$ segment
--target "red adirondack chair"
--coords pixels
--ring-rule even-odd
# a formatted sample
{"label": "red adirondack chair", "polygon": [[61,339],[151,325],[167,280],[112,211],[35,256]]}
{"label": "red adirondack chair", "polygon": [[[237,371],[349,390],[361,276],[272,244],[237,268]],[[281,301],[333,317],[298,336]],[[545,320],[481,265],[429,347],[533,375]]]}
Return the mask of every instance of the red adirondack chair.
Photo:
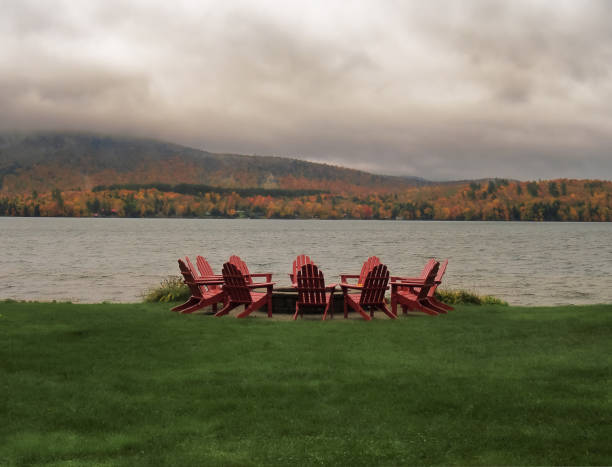
{"label": "red adirondack chair", "polygon": [[228,262],[235,265],[238,269],[245,277],[247,284],[254,284],[253,278],[260,277],[264,277],[266,283],[271,282],[272,278],[272,273],[250,273],[250,272],[246,264],[240,257],[236,255],[231,255]]}
{"label": "red adirondack chair", "polygon": [[308,264],[314,264],[310,257],[302,254],[297,256],[293,262],[292,269],[292,273],[288,273],[293,287],[296,287],[296,276],[297,272],[301,269],[303,265]]}
{"label": "red adirondack chair", "polygon": [[364,262],[361,271],[360,275],[348,274],[340,274],[342,284],[343,283],[348,283],[347,279],[357,279],[357,285],[363,285],[368,273],[376,266],[380,264],[380,259],[376,256],[371,256]]}
{"label": "red adirondack chair", "polygon": [[[274,282],[248,284],[246,278],[234,264],[228,262],[223,265],[223,290],[228,298],[226,305],[214,316],[223,316],[233,309],[244,304],[245,310],[236,317],[242,318],[265,305],[267,305],[268,318],[272,316],[272,293]],[[264,293],[254,292],[253,289],[264,287],[268,290]]]}
{"label": "red adirondack chair", "polygon": [[213,278],[206,279],[197,277],[191,263],[188,258],[185,258],[186,262],[180,259],[178,260],[179,268],[184,279],[184,283],[190,288],[191,295],[187,302],[171,309],[173,311],[178,311],[184,313],[191,313],[207,306],[212,305],[213,312],[217,313],[217,303],[226,301],[225,293],[220,289],[211,290],[206,287],[210,285],[217,285],[223,282]]}
{"label": "red adirondack chair", "polygon": [[[339,285],[342,289],[344,298],[344,317],[347,318],[348,314],[348,307],[352,308],[360,314],[365,320],[371,320],[375,309],[380,309],[388,316],[394,320],[398,317],[388,309],[384,301],[385,291],[388,290],[389,274],[387,267],[383,264],[378,264],[371,269],[366,276],[363,285],[354,285],[343,282]],[[360,290],[360,293],[352,294],[347,293],[349,289]],[[365,312],[366,308],[370,311],[369,315]]]}
{"label": "red adirondack chair", "polygon": [[397,305],[400,304],[405,315],[409,309],[423,312],[432,315],[437,315],[448,311],[436,306],[427,299],[431,289],[437,285],[435,281],[439,268],[439,263],[436,261],[429,261],[425,269],[426,274],[425,278],[395,278],[391,283],[392,290],[391,297],[392,310],[397,315]]}
{"label": "red adirondack chair", "polygon": [[296,310],[293,319],[297,319],[298,314],[303,317],[303,308],[324,307],[322,320],[325,320],[331,304],[331,315],[333,318],[333,294],[335,290],[336,284],[325,285],[323,272],[318,269],[317,266],[311,263],[306,263],[297,271],[296,278],[296,286],[298,293],[298,297],[296,303]]}
{"label": "red adirondack chair", "polygon": [[[435,292],[438,286],[440,285],[448,264],[448,259],[439,265],[438,272],[434,280],[435,285],[430,288],[426,298],[426,301],[432,309],[440,309],[442,313],[454,310],[453,307],[442,302],[435,298]],[[432,258],[428,262],[423,269],[421,275],[417,278],[408,278],[391,276],[391,282],[398,281],[424,280],[433,266],[437,261]],[[411,287],[400,287],[400,290],[409,290]],[[414,293],[418,288],[416,287],[412,287]]]}

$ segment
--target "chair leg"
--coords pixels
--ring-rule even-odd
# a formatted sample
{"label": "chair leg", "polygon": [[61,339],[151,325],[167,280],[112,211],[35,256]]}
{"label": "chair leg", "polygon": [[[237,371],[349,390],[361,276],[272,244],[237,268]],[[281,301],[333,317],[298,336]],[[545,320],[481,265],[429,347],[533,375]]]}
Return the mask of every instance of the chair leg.
{"label": "chair leg", "polygon": [[422,303],[423,305],[435,310],[439,313],[443,313],[447,315],[448,311],[445,307],[440,306],[437,304],[432,300],[428,298],[425,298]]}
{"label": "chair leg", "polygon": [[248,316],[249,314],[255,310],[254,303],[251,303],[247,308],[245,305],[245,310],[237,315],[237,318],[243,318]]}
{"label": "chair leg", "polygon": [[207,305],[202,300],[198,300],[196,303],[188,308],[181,309],[181,313],[187,314],[192,313],[202,308]]}
{"label": "chair leg", "polygon": [[254,311],[262,307],[268,303],[269,309],[268,317],[271,317],[271,294],[270,294],[263,297],[256,301],[249,304],[245,304],[245,310],[236,316],[239,318],[243,318],[247,316]]}
{"label": "chair leg", "polygon": [[435,316],[437,316],[439,313],[435,310],[421,303],[417,304],[417,306],[418,310],[430,315]]}
{"label": "chair leg", "polygon": [[185,309],[187,309],[193,306],[199,302],[199,298],[197,298],[193,296],[191,296],[188,300],[188,301],[182,304],[172,308],[171,311],[181,311]]}
{"label": "chair leg", "polygon": [[453,311],[454,309],[455,308],[445,303],[435,299],[432,299],[431,301],[438,306],[447,310],[448,311]]}
{"label": "chair leg", "polygon": [[273,317],[272,316],[272,296],[273,295],[269,294],[267,300],[267,313],[269,318]]}
{"label": "chair leg", "polygon": [[386,306],[384,303],[382,303],[381,308],[384,313],[392,319],[397,319],[397,316],[390,311]]}
{"label": "chair leg", "polygon": [[355,303],[356,304],[351,304],[351,308],[355,309],[366,321],[370,321],[372,319],[362,308],[359,304]]}
{"label": "chair leg", "polygon": [[418,301],[412,300],[406,297],[401,296],[397,297],[397,302],[402,306],[403,314],[407,314],[407,310],[414,311],[419,311],[433,316],[437,316],[440,312],[433,307],[428,306],[428,304],[423,301]]}
{"label": "chair leg", "polygon": [[348,317],[348,309],[347,304],[346,297],[344,297],[344,306],[344,318],[347,319]]}
{"label": "chair leg", "polygon": [[326,297],[327,302],[324,311],[323,315],[322,320],[326,320],[327,314],[331,306],[331,315],[333,318],[333,302],[332,304],[333,296],[333,292],[330,292]]}
{"label": "chair leg", "polygon": [[231,310],[239,306],[241,304],[235,303],[230,302],[232,301],[228,301],[228,302],[221,310],[217,312],[214,316],[219,317],[229,313]]}
{"label": "chair leg", "polygon": [[217,303],[213,303],[212,307],[212,311],[215,315],[217,312]]}
{"label": "chair leg", "polygon": [[439,313],[435,310],[426,306],[421,303],[417,302],[413,302],[412,304],[407,307],[412,311],[420,311],[429,315],[434,316],[438,316]]}
{"label": "chair leg", "polygon": [[406,308],[411,311],[416,311],[425,313],[434,316],[438,316],[439,312],[431,307],[427,306],[427,304],[421,301],[410,300],[405,303]]}
{"label": "chair leg", "polygon": [[296,307],[295,305],[296,310],[293,316],[293,319],[294,321],[297,320],[297,317],[299,313],[299,306],[297,302],[296,303]]}

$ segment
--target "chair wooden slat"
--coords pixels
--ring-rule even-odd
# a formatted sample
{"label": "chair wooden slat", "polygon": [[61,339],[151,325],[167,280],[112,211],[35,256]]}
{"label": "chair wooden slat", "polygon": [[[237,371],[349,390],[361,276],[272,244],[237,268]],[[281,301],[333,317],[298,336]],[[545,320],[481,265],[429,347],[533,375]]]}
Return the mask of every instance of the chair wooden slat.
{"label": "chair wooden slat", "polygon": [[367,276],[370,271],[376,266],[380,264],[380,259],[376,256],[370,256],[364,263],[359,277],[358,284],[364,284]]}
{"label": "chair wooden slat", "polygon": [[229,263],[234,265],[245,278],[246,282],[250,284],[252,281],[249,270],[246,264],[240,257],[236,255],[232,255],[229,259]]}
{"label": "chair wooden slat", "polygon": [[250,291],[248,287],[246,278],[236,265],[228,262],[224,264],[222,272],[224,280],[224,285],[227,293],[231,300],[231,301],[245,304],[252,302]]}
{"label": "chair wooden slat", "polygon": [[238,255],[233,255],[229,257],[229,262],[235,265],[238,269],[245,277],[247,284],[257,284],[253,280],[254,277],[265,277],[266,282],[272,282],[272,273],[251,273],[247,265]]}
{"label": "chair wooden slat", "polygon": [[291,282],[295,287],[297,272],[301,269],[303,265],[308,264],[314,264],[311,258],[306,255],[302,254],[297,256],[292,265],[292,273],[289,273]]}
{"label": "chair wooden slat", "polygon": [[[215,276],[212,268],[206,259],[199,255],[196,258],[196,262],[197,268],[201,276],[205,277],[208,276]],[[210,290],[218,290],[222,289],[220,285],[210,285],[206,287]]]}

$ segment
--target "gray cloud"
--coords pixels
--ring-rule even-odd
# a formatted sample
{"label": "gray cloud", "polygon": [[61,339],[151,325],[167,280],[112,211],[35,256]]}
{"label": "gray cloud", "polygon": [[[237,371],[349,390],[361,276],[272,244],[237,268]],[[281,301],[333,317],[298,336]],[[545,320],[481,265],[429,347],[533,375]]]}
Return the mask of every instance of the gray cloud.
{"label": "gray cloud", "polygon": [[470,178],[492,176],[520,178],[581,177],[612,179],[612,79],[612,6],[604,0],[566,1],[554,0],[393,2],[353,1],[349,12],[346,2],[313,2],[303,5],[270,0],[218,2],[92,1],[88,2],[7,0],[0,21],[0,130],[75,129],[157,137],[214,151],[282,155],[341,164],[382,173],[417,175],[434,179]]}

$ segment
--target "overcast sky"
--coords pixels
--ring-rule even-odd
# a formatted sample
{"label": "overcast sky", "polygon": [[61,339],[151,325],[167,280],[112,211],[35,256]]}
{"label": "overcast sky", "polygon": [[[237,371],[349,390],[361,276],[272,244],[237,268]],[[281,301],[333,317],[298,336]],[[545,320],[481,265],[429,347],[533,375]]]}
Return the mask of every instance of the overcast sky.
{"label": "overcast sky", "polygon": [[332,1],[254,1],[56,0],[0,0],[0,130],[80,130],[154,137],[216,152],[288,156],[354,167],[379,173],[414,175],[437,180],[489,177],[528,179],[565,177],[612,179],[612,0],[528,0]]}

